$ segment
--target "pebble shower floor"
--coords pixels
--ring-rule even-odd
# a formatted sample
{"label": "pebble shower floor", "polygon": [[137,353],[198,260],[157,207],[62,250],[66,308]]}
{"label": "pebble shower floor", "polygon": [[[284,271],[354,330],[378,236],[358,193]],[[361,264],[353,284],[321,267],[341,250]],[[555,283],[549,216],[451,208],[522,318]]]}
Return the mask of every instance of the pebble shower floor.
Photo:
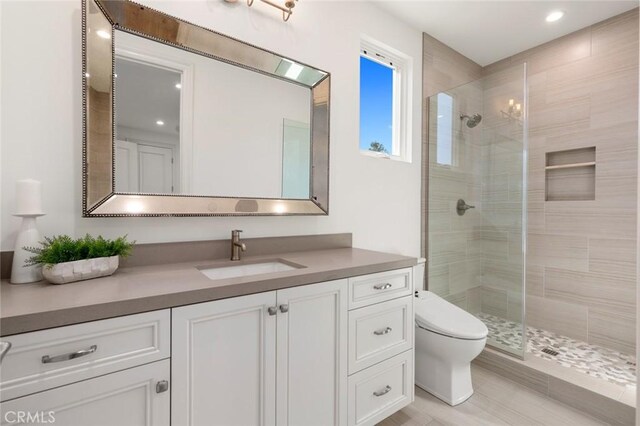
{"label": "pebble shower floor", "polygon": [[[554,361],[563,366],[575,369],[583,373],[623,386],[636,386],[636,370],[635,357],[614,350],[573,339],[548,331],[527,326],[527,352],[541,358]],[[475,315],[484,322],[489,330],[489,338],[499,343],[520,350],[522,337],[522,324],[483,313],[478,313]],[[557,355],[546,353],[556,351]],[[542,351],[545,349],[551,349],[551,351]]]}

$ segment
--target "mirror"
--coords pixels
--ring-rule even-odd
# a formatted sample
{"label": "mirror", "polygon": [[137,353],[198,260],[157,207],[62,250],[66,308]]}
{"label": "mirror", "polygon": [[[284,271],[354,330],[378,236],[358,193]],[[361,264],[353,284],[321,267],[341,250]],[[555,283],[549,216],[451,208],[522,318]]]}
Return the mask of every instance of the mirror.
{"label": "mirror", "polygon": [[85,0],[83,14],[84,58],[84,150],[83,211],[85,216],[264,215],[328,214],[329,92],[330,77],[328,73],[163,14],[130,1],[112,0]]}

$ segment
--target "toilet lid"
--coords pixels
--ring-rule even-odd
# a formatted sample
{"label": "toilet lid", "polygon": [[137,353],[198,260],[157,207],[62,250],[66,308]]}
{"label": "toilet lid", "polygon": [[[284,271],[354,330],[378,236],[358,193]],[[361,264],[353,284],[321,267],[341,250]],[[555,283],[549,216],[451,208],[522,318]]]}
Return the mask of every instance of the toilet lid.
{"label": "toilet lid", "polygon": [[460,308],[450,303],[433,293],[428,291],[419,291],[415,300],[415,319],[418,326],[437,333],[456,338],[465,339],[482,339],[487,336],[488,330],[484,323],[474,316]]}

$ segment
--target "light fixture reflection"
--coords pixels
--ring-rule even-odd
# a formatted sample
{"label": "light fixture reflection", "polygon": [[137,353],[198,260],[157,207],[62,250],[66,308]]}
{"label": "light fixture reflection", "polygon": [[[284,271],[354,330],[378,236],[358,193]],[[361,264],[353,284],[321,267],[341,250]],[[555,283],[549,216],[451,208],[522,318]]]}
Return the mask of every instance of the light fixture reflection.
{"label": "light fixture reflection", "polygon": [[164,121],[160,120],[157,120],[156,123],[158,126],[163,126],[165,124]]}
{"label": "light fixture reflection", "polygon": [[96,33],[98,36],[104,39],[110,39],[111,37],[111,33],[104,30],[98,30]]}
{"label": "light fixture reflection", "polygon": [[142,202],[137,200],[132,200],[127,203],[125,207],[128,213],[134,213],[132,214],[141,213],[144,211],[144,206]]}

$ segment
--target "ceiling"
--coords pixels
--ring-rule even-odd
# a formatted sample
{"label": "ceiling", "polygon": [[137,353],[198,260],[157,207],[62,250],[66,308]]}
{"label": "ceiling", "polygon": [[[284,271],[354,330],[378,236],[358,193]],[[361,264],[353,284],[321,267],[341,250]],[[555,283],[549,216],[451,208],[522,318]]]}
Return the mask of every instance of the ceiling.
{"label": "ceiling", "polygon": [[[116,57],[116,73],[117,77],[115,81],[116,119],[117,126],[123,126],[147,132],[174,135],[179,135],[180,107],[180,90],[174,86],[182,80],[180,72],[161,68]],[[163,125],[156,124],[158,120],[163,121]]]}
{"label": "ceiling", "polygon": [[[437,39],[480,65],[484,66],[627,11],[639,6],[639,1],[598,0],[582,1],[551,1],[547,0],[527,1],[490,1],[426,0],[368,0],[374,2],[386,11]],[[565,17],[555,23],[547,23],[545,19],[548,13],[554,10],[561,10],[565,12]]]}

